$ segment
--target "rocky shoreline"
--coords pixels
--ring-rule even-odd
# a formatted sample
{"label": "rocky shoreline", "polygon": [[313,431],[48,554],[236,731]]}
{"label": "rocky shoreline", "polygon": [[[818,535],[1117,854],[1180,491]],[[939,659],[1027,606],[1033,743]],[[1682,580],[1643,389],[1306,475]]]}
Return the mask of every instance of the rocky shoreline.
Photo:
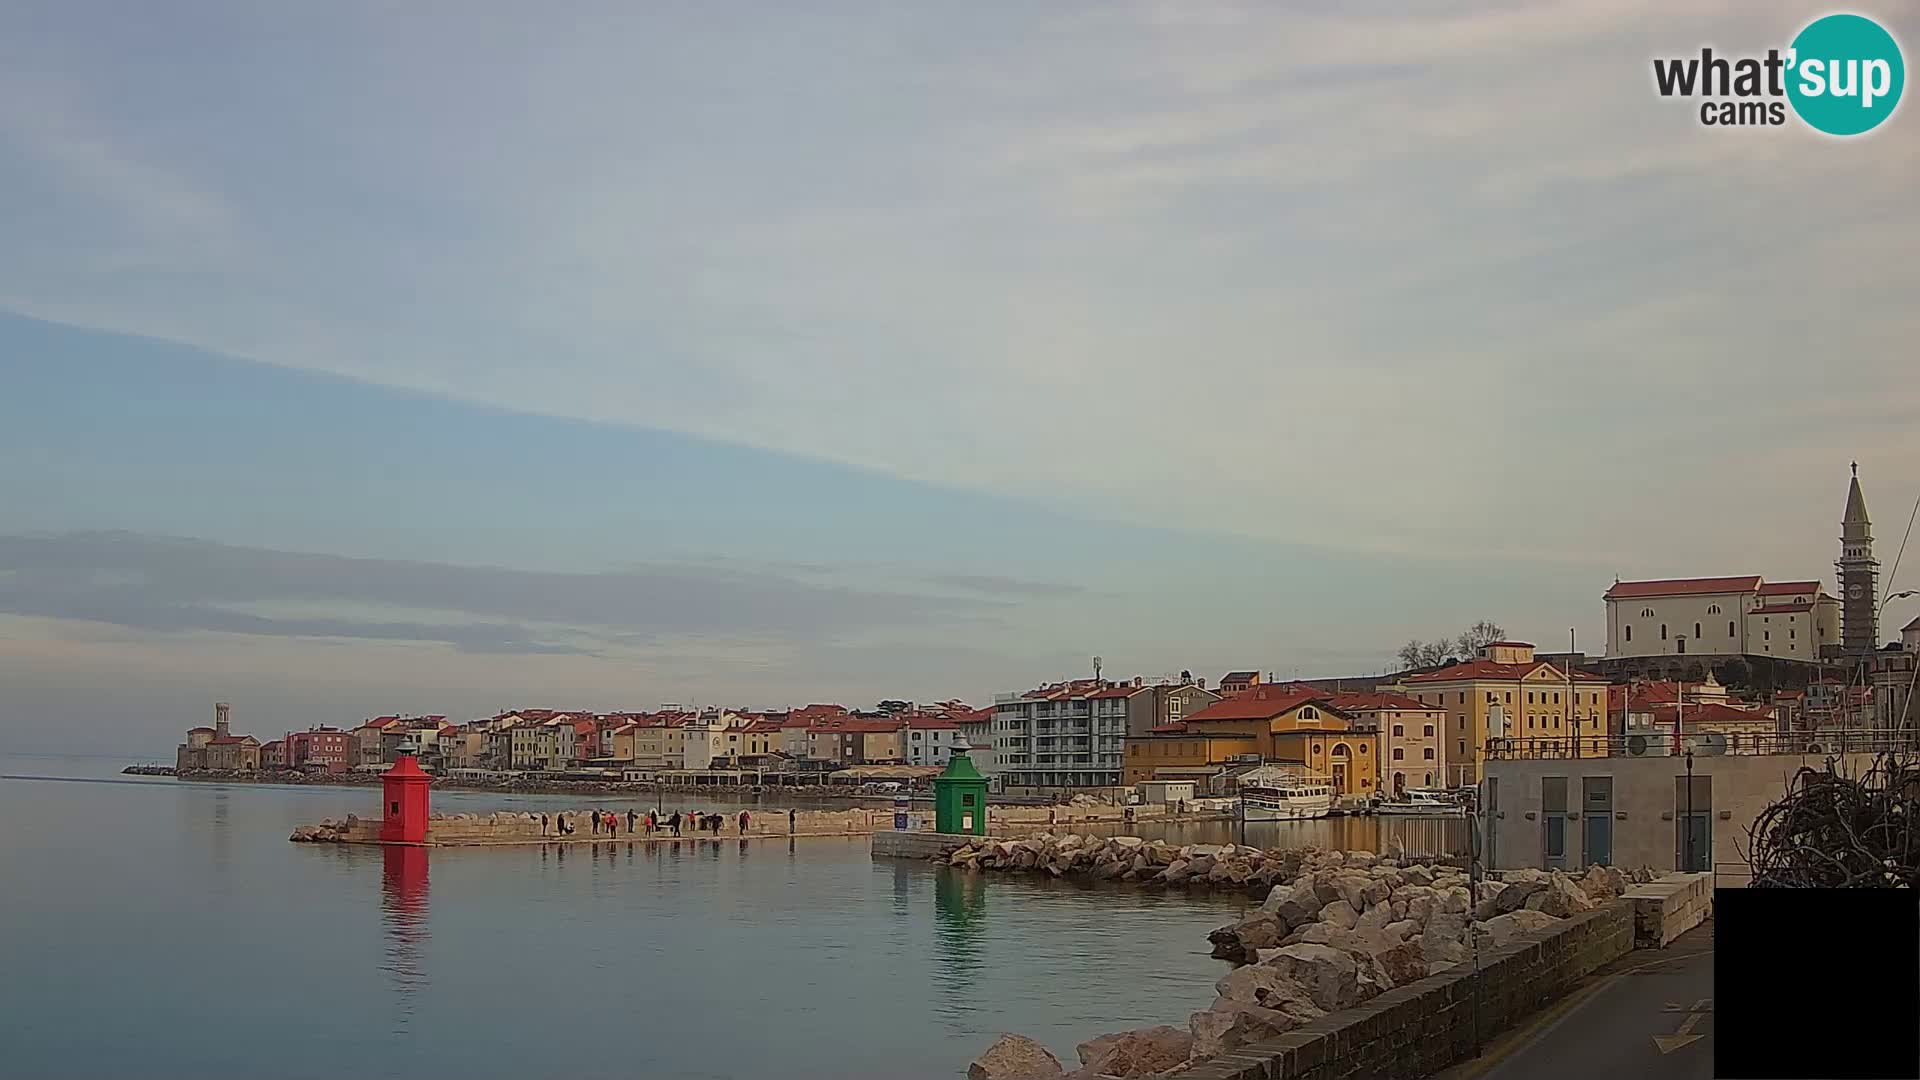
{"label": "rocky shoreline", "polygon": [[[1004,1035],[968,1067],[969,1080],[1095,1080],[1099,1078],[1175,1077],[1221,1054],[1277,1035],[1469,960],[1476,942],[1490,949],[1619,897],[1635,882],[1654,880],[1653,871],[1595,867],[1578,879],[1559,872],[1518,870],[1473,885],[1463,868],[1365,852],[1261,851],[1257,866],[1247,849],[1193,853],[1183,861],[1214,860],[1202,875],[1187,874],[1183,882],[1240,887],[1271,870],[1274,879],[1258,912],[1208,934],[1214,955],[1237,965],[1215,984],[1216,999],[1180,1027],[1164,1025],[1101,1036],[1077,1046],[1080,1065],[1070,1073],[1043,1045],[1022,1035]],[[1172,864],[1151,873],[1136,864],[1148,845],[1107,843],[1090,860],[1099,868],[1122,864],[1143,884],[1163,883]],[[1045,862],[1044,872],[1061,874],[1081,860],[1075,844],[1072,857]],[[998,846],[987,856],[975,854],[961,864],[1008,858]],[[1016,847],[1012,862],[1024,862]]]}
{"label": "rocky shoreline", "polygon": [[[1322,854],[1315,849],[1268,849],[1236,844],[1178,844],[1129,836],[1108,837],[1042,832],[1020,838],[984,839],[955,847],[934,859],[953,867],[969,870],[1048,874],[1136,882],[1145,886],[1241,890],[1264,898],[1277,883],[1295,881],[1313,857]],[[1464,858],[1424,855],[1418,860],[1452,870],[1464,865]]]}

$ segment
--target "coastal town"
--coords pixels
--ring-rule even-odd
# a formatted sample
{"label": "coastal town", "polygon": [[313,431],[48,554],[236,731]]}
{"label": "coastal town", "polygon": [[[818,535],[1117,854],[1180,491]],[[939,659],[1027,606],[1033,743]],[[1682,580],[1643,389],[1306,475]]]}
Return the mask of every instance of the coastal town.
{"label": "coastal town", "polygon": [[373,778],[404,756],[447,785],[656,785],[661,787],[923,791],[958,751],[966,754],[1000,800],[1169,803],[1233,797],[1244,778],[1280,767],[1323,779],[1337,803],[1355,807],[1429,791],[1473,792],[1482,801],[1541,818],[1551,835],[1545,851],[1610,854],[1617,845],[1671,849],[1670,837],[1617,837],[1601,807],[1623,822],[1635,789],[1625,772],[1681,755],[1703,764],[1687,799],[1659,796],[1644,809],[1694,823],[1699,850],[1673,856],[1687,863],[1727,856],[1732,830],[1711,825],[1780,782],[1775,768],[1736,781],[1728,774],[1740,761],[1871,750],[1907,728],[1920,648],[1920,617],[1883,643],[1880,620],[1888,603],[1914,597],[1912,589],[1881,597],[1867,503],[1857,473],[1848,480],[1835,596],[1817,579],[1770,580],[1754,574],[1659,580],[1616,580],[1601,591],[1607,636],[1604,652],[1546,651],[1482,621],[1452,640],[1403,647],[1404,669],[1385,675],[1279,680],[1252,668],[1218,676],[1108,677],[1095,657],[1090,675],[992,695],[990,704],[885,700],[870,708],[818,703],[772,709],[667,706],[629,713],[522,707],[475,719],[384,714],[351,726],[309,728],[266,740],[233,732],[230,705],[216,704],[214,725],[190,729],[171,770],[179,776]]}

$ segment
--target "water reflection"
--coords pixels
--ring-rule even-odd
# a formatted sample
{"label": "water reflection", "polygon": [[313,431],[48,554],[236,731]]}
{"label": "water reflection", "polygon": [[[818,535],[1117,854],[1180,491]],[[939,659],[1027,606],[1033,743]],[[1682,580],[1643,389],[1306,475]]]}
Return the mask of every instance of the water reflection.
{"label": "water reflection", "polygon": [[[983,964],[982,937],[985,929],[986,874],[942,867],[935,870],[934,884],[937,981],[950,997],[946,1003],[950,1007],[963,1010],[969,1006],[974,977]],[[905,860],[899,860],[904,868],[911,868]]]}
{"label": "water reflection", "polygon": [[393,1013],[396,1031],[405,1031],[414,1013],[414,998],[428,983],[423,962],[423,948],[428,938],[428,853],[423,847],[385,846],[381,905],[386,934],[386,961],[383,968],[396,995]]}

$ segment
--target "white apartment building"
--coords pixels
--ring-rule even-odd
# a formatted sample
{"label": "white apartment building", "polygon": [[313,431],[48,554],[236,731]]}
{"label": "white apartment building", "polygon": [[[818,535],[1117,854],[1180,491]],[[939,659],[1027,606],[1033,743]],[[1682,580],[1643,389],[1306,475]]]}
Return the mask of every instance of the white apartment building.
{"label": "white apartment building", "polygon": [[929,717],[913,716],[907,719],[903,735],[905,763],[912,765],[946,766],[955,748],[969,745],[962,732],[960,724],[950,720]]}

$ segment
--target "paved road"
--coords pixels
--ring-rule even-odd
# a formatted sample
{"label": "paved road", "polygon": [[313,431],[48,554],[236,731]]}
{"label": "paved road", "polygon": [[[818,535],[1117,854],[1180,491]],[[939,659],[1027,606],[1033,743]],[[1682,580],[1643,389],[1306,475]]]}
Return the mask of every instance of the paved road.
{"label": "paved road", "polygon": [[1568,1080],[1709,1080],[1712,1076],[1713,941],[1711,920],[1657,952],[1637,951],[1604,968],[1577,993],[1489,1047],[1482,1057],[1439,1074],[1440,1080],[1532,1080],[1539,1077]]}

